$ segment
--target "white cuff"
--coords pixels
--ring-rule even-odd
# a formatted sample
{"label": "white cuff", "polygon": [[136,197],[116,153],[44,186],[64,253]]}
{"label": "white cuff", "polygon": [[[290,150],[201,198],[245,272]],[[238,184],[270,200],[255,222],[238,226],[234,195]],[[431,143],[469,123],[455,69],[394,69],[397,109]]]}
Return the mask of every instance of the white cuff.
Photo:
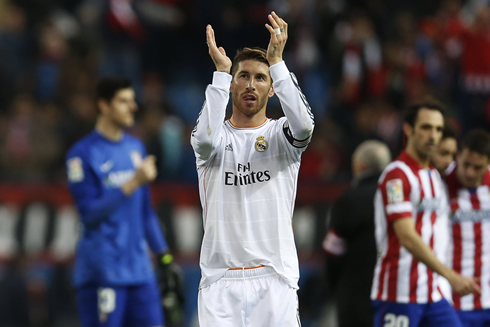
{"label": "white cuff", "polygon": [[289,71],[285,63],[285,61],[281,61],[281,62],[275,64],[271,66],[270,65],[270,69],[271,77],[274,83],[278,81],[284,80],[288,77],[290,72]]}
{"label": "white cuff", "polygon": [[411,202],[407,201],[405,202],[396,203],[388,204],[386,207],[386,212],[388,215],[397,213],[412,212],[413,210],[413,205]]}
{"label": "white cuff", "polygon": [[230,74],[223,72],[215,71],[213,74],[212,85],[215,87],[229,91],[232,79],[232,77]]}
{"label": "white cuff", "polygon": [[327,252],[336,256],[340,256],[344,254],[346,252],[346,248],[347,246],[344,238],[343,238],[336,233],[334,231],[330,230],[324,240],[322,244],[323,249]]}

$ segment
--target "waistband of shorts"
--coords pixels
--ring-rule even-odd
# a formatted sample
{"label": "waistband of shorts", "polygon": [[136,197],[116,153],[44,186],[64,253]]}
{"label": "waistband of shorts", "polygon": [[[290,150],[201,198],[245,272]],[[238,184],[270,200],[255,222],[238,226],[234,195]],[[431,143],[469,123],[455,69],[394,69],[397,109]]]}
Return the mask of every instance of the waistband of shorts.
{"label": "waistband of shorts", "polygon": [[242,268],[244,269],[232,270],[228,270],[225,274],[221,279],[238,279],[242,280],[244,279],[264,276],[269,275],[276,274],[276,272],[273,267],[271,267],[265,266],[251,269]]}

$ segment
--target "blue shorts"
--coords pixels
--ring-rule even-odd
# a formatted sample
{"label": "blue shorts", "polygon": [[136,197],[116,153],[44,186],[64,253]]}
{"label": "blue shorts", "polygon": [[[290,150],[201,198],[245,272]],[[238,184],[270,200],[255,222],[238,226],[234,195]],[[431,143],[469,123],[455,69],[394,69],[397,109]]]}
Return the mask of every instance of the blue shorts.
{"label": "blue shorts", "polygon": [[490,309],[482,309],[484,310],[462,311],[456,311],[464,327],[490,327]]}
{"label": "blue shorts", "polygon": [[163,309],[161,303],[161,297],[155,280],[146,284],[131,286],[100,286],[90,285],[77,288],[77,300],[79,314],[82,327],[143,327],[164,326],[163,319]]}
{"label": "blue shorts", "polygon": [[463,327],[458,317],[456,312],[444,298],[440,302],[423,304],[411,303],[404,303],[373,301],[374,309],[374,327],[459,327]]}

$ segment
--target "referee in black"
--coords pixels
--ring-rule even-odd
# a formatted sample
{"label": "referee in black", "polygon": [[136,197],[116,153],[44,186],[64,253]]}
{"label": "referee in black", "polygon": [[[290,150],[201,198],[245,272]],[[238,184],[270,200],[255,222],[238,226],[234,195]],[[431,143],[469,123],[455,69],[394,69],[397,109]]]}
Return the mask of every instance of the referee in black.
{"label": "referee in black", "polygon": [[326,261],[327,282],[335,300],[339,327],[373,327],[373,316],[372,303],[370,298],[371,286],[376,258],[376,249],[374,231],[374,197],[377,187],[377,182],[383,169],[391,162],[391,156],[388,147],[380,141],[369,140],[360,144],[356,149],[352,157],[352,169],[354,178],[351,186],[332,207],[328,222],[328,232],[323,242],[323,248],[327,254]]}

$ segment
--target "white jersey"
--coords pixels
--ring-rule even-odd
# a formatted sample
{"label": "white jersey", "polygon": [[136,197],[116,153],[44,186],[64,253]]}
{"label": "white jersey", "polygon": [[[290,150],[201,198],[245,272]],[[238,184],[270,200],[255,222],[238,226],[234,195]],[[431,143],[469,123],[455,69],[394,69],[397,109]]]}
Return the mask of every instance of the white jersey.
{"label": "white jersey", "polygon": [[292,227],[292,220],[301,155],[310,140],[313,127],[313,117],[294,77],[282,62],[270,67],[273,84],[287,118],[283,117],[277,120],[268,119],[259,126],[251,128],[239,128],[232,125],[230,121],[223,122],[228,101],[231,77],[228,73],[214,72],[213,83],[206,89],[206,101],[191,137],[191,143],[195,151],[201,202],[203,209],[204,235],[201,251],[200,262],[202,273],[200,288],[206,287],[220,279],[231,268],[242,268],[262,265],[272,267],[292,288],[298,288],[299,268]]}

